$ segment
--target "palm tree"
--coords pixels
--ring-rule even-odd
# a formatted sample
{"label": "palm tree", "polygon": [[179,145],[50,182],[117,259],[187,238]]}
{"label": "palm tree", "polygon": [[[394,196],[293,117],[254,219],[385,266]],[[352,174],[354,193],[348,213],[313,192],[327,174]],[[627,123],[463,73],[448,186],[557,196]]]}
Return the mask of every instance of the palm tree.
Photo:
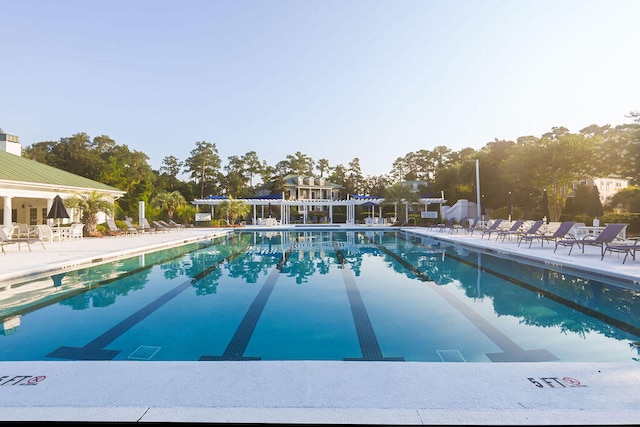
{"label": "palm tree", "polygon": [[186,200],[179,191],[174,191],[170,192],[164,191],[159,193],[151,200],[151,204],[157,208],[167,211],[167,219],[172,220],[175,212],[178,208],[186,204]]}
{"label": "palm tree", "polygon": [[234,224],[239,217],[245,217],[250,212],[251,208],[248,204],[240,200],[235,199],[229,195],[229,199],[219,204],[219,211],[227,216],[229,225]]}
{"label": "palm tree", "polygon": [[[405,207],[410,204],[417,203],[419,200],[419,196],[408,187],[400,183],[395,183],[392,187],[385,189],[384,200],[383,204],[390,204],[394,205],[394,210],[398,219],[404,211]],[[404,215],[407,221],[408,219],[408,212]],[[400,210],[398,213],[398,205],[400,205]],[[400,221],[401,224],[404,221]]]}
{"label": "palm tree", "polygon": [[88,194],[77,194],[66,200],[67,207],[72,208],[77,208],[81,209],[82,215],[82,221],[85,225],[88,234],[91,235],[96,233],[98,220],[96,215],[100,212],[110,215],[113,210],[113,203],[108,195],[95,191]]}

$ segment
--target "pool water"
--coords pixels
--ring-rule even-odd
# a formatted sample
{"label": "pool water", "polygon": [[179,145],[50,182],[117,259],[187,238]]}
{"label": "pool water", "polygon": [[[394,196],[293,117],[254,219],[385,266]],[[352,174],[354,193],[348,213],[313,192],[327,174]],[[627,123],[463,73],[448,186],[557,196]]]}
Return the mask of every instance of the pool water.
{"label": "pool water", "polygon": [[0,360],[123,360],[174,361],[261,360],[307,360],[461,362],[618,362],[638,360],[640,338],[639,291],[514,260],[401,232],[326,230],[316,231],[236,232],[224,237],[178,247],[17,284],[0,285]]}

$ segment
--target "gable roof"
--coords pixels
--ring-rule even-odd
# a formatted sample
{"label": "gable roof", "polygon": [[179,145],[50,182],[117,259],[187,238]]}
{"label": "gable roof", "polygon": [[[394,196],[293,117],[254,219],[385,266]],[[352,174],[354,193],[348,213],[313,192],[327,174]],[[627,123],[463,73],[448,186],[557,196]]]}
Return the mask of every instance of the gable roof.
{"label": "gable roof", "polygon": [[23,157],[2,151],[0,151],[0,181],[14,181],[17,183],[24,183],[41,184],[45,186],[55,185],[83,189],[91,189],[111,192],[126,193],[116,188],[81,176]]}

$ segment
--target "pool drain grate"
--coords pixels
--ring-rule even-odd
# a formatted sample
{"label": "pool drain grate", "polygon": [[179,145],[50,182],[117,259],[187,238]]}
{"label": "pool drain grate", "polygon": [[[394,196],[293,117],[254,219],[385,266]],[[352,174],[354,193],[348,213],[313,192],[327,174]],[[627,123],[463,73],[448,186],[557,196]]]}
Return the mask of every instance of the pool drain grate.
{"label": "pool drain grate", "polygon": [[145,360],[150,360],[160,349],[160,347],[148,346],[139,346],[130,356],[129,354],[128,359]]}
{"label": "pool drain grate", "polygon": [[459,350],[437,350],[437,352],[443,362],[466,362],[466,361],[462,355]]}

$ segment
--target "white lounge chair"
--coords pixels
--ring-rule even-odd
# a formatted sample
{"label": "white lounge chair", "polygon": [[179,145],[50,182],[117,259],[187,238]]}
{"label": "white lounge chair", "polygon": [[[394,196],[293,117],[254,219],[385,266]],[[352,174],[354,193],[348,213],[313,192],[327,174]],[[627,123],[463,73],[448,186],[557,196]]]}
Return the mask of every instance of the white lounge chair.
{"label": "white lounge chair", "polygon": [[31,253],[31,248],[30,243],[39,242],[42,244],[43,248],[45,248],[44,244],[40,238],[11,238],[7,235],[2,227],[0,227],[0,247],[3,254],[7,254],[6,253],[4,246],[11,244],[17,244],[20,251],[21,247],[21,243],[25,243]]}

